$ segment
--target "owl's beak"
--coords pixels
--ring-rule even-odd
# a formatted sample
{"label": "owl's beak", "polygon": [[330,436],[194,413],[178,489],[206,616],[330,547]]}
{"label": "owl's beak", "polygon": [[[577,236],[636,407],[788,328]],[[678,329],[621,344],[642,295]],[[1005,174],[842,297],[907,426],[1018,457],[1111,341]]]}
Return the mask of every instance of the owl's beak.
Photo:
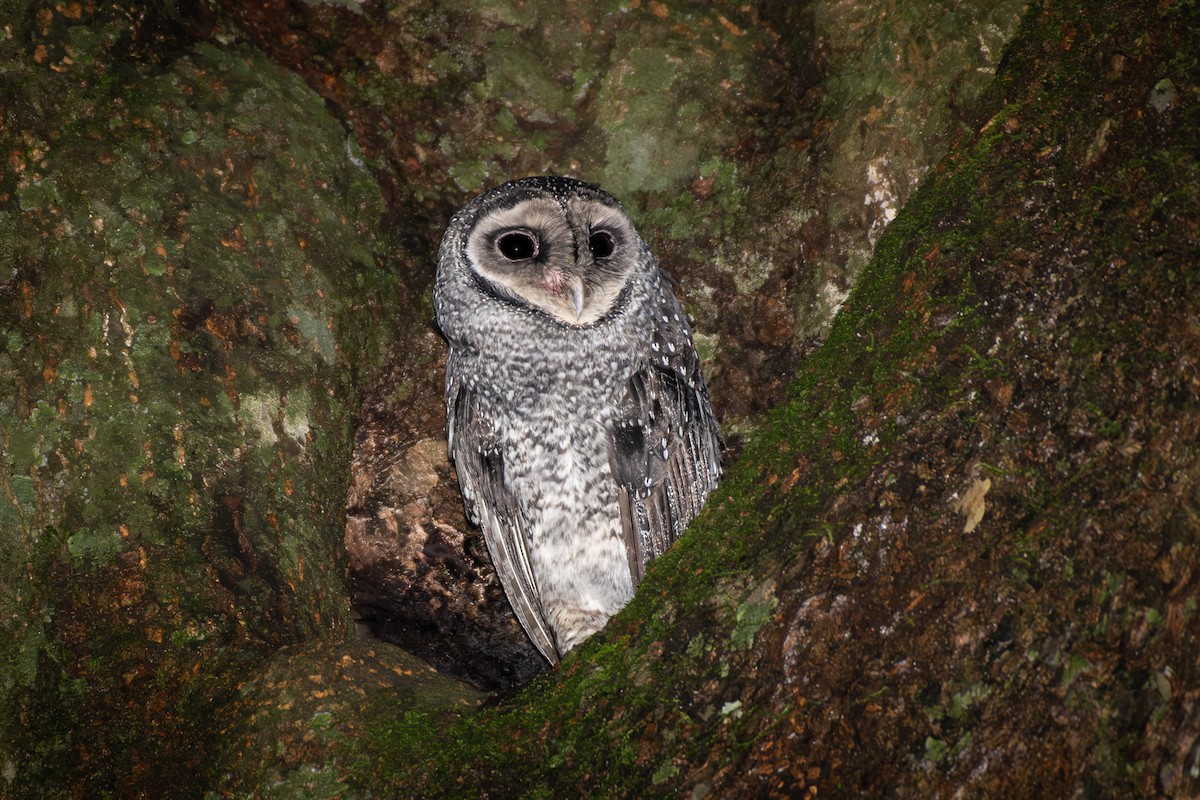
{"label": "owl's beak", "polygon": [[564,284],[564,294],[575,314],[578,319],[582,314],[585,299],[584,294],[584,285],[582,279],[578,276],[570,276]]}
{"label": "owl's beak", "polygon": [[561,318],[568,322],[576,322],[581,318],[586,300],[583,277],[560,269],[553,269],[543,274],[539,281],[548,298],[561,312]]}

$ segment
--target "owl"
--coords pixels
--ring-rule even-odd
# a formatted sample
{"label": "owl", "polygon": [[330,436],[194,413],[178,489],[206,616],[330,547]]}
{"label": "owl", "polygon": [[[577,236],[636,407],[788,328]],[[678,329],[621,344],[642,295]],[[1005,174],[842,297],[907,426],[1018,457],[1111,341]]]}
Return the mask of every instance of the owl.
{"label": "owl", "polygon": [[537,648],[551,664],[599,629],[631,599],[649,561],[663,553],[698,513],[720,476],[722,441],[685,316],[667,278],[615,198],[593,185],[562,177],[533,177],[509,182],[477,197],[452,218],[441,245],[434,294],[436,320],[449,345],[445,393],[450,453],[456,467],[468,517],[482,529],[492,561],[516,616]]}

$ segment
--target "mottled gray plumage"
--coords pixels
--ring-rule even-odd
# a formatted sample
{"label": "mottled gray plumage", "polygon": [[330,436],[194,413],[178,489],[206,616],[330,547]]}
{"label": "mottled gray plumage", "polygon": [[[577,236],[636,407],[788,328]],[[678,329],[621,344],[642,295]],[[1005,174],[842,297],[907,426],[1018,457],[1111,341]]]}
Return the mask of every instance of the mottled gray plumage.
{"label": "mottled gray plumage", "polygon": [[538,177],[514,181],[482,194],[454,216],[442,241],[434,297],[438,323],[450,346],[446,383],[449,442],[469,517],[482,528],[497,571],[516,615],[533,642],[551,663],[593,633],[628,602],[649,561],[664,552],[696,514],[719,478],[721,441],[685,316],[654,258],[615,199],[594,186],[568,178]]}

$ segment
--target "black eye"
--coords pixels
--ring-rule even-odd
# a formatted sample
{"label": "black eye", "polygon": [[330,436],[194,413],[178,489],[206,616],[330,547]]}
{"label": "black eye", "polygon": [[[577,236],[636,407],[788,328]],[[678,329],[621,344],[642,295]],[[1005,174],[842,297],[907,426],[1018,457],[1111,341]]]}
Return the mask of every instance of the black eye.
{"label": "black eye", "polygon": [[611,255],[615,248],[613,236],[608,231],[600,230],[591,233],[588,242],[589,248],[595,258],[603,258]]}
{"label": "black eye", "polygon": [[520,261],[536,257],[539,252],[539,244],[537,239],[531,232],[523,231],[512,231],[504,234],[497,241],[497,248],[504,257],[511,261]]}

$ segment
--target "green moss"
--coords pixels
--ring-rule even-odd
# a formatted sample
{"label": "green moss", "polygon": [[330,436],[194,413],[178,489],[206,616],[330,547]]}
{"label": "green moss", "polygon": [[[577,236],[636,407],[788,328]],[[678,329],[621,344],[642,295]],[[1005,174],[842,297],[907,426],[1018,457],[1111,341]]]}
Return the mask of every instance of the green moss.
{"label": "green moss", "polygon": [[772,618],[774,611],[778,604],[778,599],[772,596],[761,602],[750,600],[738,607],[735,616],[735,626],[729,643],[732,648],[740,650],[748,649],[753,645],[754,639],[760,628]]}
{"label": "green moss", "polygon": [[185,50],[153,71],[115,62],[110,51],[130,23],[119,12],[46,6],[47,31],[70,40],[73,58],[58,71],[60,44],[50,38],[42,64],[5,45],[3,68],[21,90],[7,83],[1,141],[20,168],[3,179],[6,263],[17,265],[3,280],[19,300],[0,309],[1,379],[7,408],[0,423],[1,582],[16,589],[0,597],[5,673],[0,736],[19,769],[5,773],[2,794],[114,793],[135,772],[166,792],[194,792],[215,733],[206,722],[232,682],[227,669],[261,657],[261,650],[311,636],[334,640],[348,633],[340,523],[347,473],[330,465],[347,462],[357,381],[380,362],[391,329],[394,278],[377,264],[373,227],[383,213],[379,189],[348,157],[345,133],[302,82],[249,51],[204,45]]}
{"label": "green moss", "polygon": [[[1017,154],[1060,133],[1032,119],[1058,119],[1050,98],[1007,97],[1012,78],[1005,77],[992,92],[994,116],[923,186],[879,242],[871,265],[824,343],[799,370],[786,404],[772,413],[714,497],[714,505],[672,552],[657,561],[635,599],[608,629],[563,662],[557,681],[540,680],[495,709],[455,724],[432,749],[421,742],[436,731],[413,719],[374,742],[396,763],[424,762],[422,778],[390,774],[394,789],[535,796],[547,786],[586,785],[620,797],[672,782],[689,751],[662,734],[694,725],[693,740],[729,742],[733,724],[751,725],[753,710],[741,696],[720,696],[728,676],[734,676],[777,609],[772,596],[755,597],[751,578],[769,567],[784,571],[818,545],[803,530],[838,546],[849,546],[841,531],[822,526],[822,514],[845,492],[856,491],[905,436],[928,434],[911,420],[897,423],[895,408],[974,418],[963,430],[992,423],[981,398],[991,386],[1013,385],[1021,373],[1020,344],[993,322],[1000,291],[988,266],[1021,256],[1016,245],[1033,238],[1028,219],[1001,209],[1035,185],[1036,172]],[[929,712],[947,731],[914,740],[928,761],[950,768],[976,748],[978,718],[1015,699],[1023,678],[987,683],[975,675],[957,682]],[[988,544],[1027,571],[1018,581],[1081,580],[1079,559],[1045,562],[1084,523],[1077,511],[1057,512],[1055,524],[1017,526],[1017,534]],[[1002,462],[989,468],[996,482],[1024,482],[1028,489],[1010,490],[1003,499],[1009,524],[1061,507],[1071,487],[1025,464]],[[1028,662],[1032,671],[1060,663],[1059,680],[1079,708],[1096,701],[1084,677],[1095,667],[1090,660],[1034,631],[1024,653],[1044,653]],[[1104,438],[1119,440],[1128,435],[1118,416],[1097,398],[1083,424]],[[1137,333],[1109,325],[1079,347],[1079,358],[1101,351],[1099,341],[1129,340]],[[1044,33],[1036,11],[1026,24],[1027,52],[1038,52],[1043,36],[1056,48],[1063,31]],[[638,758],[638,731],[652,723],[657,733],[653,759]],[[709,709],[661,700],[665,686],[674,698],[706,697]],[[890,490],[903,482],[893,462],[876,484]],[[589,773],[589,764],[611,765],[608,779]],[[1103,376],[1086,371],[1078,383],[1088,387]],[[1053,625],[1031,612],[1029,626]],[[724,763],[738,763],[736,749],[723,753]],[[959,548],[984,547],[968,540],[954,543]],[[1090,56],[1072,56],[1076,64],[1091,64]],[[1072,476],[1089,466],[1069,464]],[[1009,75],[1022,76],[1019,60]],[[1066,157],[1063,175],[1074,174]],[[1094,132],[1093,119],[1079,125]]]}

